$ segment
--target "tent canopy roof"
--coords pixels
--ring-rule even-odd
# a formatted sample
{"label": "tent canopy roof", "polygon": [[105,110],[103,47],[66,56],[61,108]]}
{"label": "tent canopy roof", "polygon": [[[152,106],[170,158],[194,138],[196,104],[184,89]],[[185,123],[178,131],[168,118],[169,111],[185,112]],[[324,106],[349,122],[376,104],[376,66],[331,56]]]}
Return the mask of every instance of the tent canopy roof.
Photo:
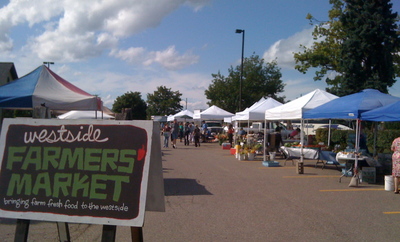
{"label": "tent canopy roof", "polygon": [[265,111],[272,108],[283,105],[279,102],[272,98],[268,97],[267,99],[263,98],[262,97],[259,101],[255,103],[250,107],[241,112],[236,113],[234,117],[235,120],[264,120],[265,116]]}
{"label": "tent canopy roof", "polygon": [[308,110],[318,107],[318,106],[335,99],[338,97],[325,91],[319,90],[321,89],[317,89],[307,94],[292,101],[277,107],[270,109],[265,112],[265,120],[298,120],[303,118],[303,113]]}
{"label": "tent canopy roof", "polygon": [[167,121],[173,121],[175,119],[182,119],[179,121],[186,119],[192,119],[194,114],[192,114],[194,113],[188,110],[183,110],[173,115],[168,116]]}
{"label": "tent canopy roof", "polygon": [[97,112],[97,119],[115,119],[115,117],[113,116],[100,111],[92,111],[78,110],[73,110],[58,116],[57,118],[60,119],[96,119],[96,112]]}
{"label": "tent canopy roof", "polygon": [[400,121],[400,101],[397,101],[390,104],[368,111],[361,113],[361,119],[363,120],[370,121],[374,121],[381,122],[379,121],[389,122]]}
{"label": "tent canopy roof", "polygon": [[53,110],[101,110],[101,103],[100,99],[84,91],[65,80],[49,69],[44,64],[26,75],[14,81],[0,87],[0,108],[32,108],[37,106],[44,105]]}
{"label": "tent canopy roof", "polygon": [[218,107],[214,105],[199,113],[194,114],[193,119],[212,120],[223,120],[225,116],[226,117],[230,117],[235,115]]}
{"label": "tent canopy roof", "polygon": [[385,94],[377,90],[373,89],[366,89],[359,92],[338,98],[306,112],[305,111],[304,118],[309,119],[357,119],[361,117],[361,113],[380,107],[387,105],[400,100],[400,98]]}

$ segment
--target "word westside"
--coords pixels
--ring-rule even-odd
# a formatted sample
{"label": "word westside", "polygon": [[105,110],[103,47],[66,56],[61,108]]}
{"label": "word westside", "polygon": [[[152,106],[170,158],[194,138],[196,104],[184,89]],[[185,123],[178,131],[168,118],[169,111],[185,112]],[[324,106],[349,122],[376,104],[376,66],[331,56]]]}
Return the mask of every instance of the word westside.
{"label": "word westside", "polygon": [[83,126],[80,126],[80,130],[74,134],[71,130],[66,129],[64,125],[61,125],[59,130],[54,131],[54,130],[50,131],[46,129],[44,129],[38,132],[34,131],[35,132],[25,132],[24,137],[24,143],[34,143],[36,140],[40,143],[49,143],[64,142],[68,143],[79,142],[107,142],[109,138],[101,138],[101,129],[94,129],[93,125],[89,125],[85,133]]}

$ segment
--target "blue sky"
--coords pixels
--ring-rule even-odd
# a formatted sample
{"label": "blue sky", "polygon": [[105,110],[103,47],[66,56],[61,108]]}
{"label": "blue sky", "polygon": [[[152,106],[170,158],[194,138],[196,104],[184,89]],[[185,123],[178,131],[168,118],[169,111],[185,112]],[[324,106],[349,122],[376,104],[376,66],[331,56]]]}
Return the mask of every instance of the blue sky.
{"label": "blue sky", "polygon": [[[204,92],[212,82],[211,74],[219,71],[226,76],[229,68],[240,64],[242,36],[235,33],[235,29],[245,29],[245,56],[256,54],[268,61],[277,60],[282,73],[282,80],[286,84],[285,91],[279,95],[284,95],[288,100],[292,100],[317,88],[324,89],[326,83],[313,81],[313,70],[305,75],[294,70],[293,52],[297,52],[300,44],[308,45],[312,43],[311,33],[312,27],[305,18],[308,12],[320,20],[327,20],[328,10],[332,8],[328,0],[233,0],[229,1],[217,0],[123,0],[114,1],[86,0],[68,0],[0,1],[0,62],[14,62],[19,76],[25,75],[46,61],[56,62],[50,68],[67,80],[90,93],[99,95],[106,106],[111,108],[115,98],[129,91],[140,91],[143,99],[162,85],[180,92],[189,110],[204,109],[208,107]],[[393,96],[400,96],[400,82],[389,90]],[[393,12],[400,12],[400,1],[393,2]]]}

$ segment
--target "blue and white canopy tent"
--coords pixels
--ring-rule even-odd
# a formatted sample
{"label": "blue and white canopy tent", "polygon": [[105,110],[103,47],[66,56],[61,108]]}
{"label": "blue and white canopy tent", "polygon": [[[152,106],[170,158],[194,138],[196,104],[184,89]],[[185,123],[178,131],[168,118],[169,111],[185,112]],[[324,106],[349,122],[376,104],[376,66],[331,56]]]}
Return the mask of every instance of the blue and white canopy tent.
{"label": "blue and white canopy tent", "polygon": [[17,109],[31,109],[38,106],[44,105],[52,110],[102,110],[101,100],[97,97],[86,92],[70,83],[59,76],[44,65],[37,68],[28,74],[18,79],[0,87],[0,108]]}
{"label": "blue and white canopy tent", "polygon": [[[356,131],[355,150],[357,154],[359,151],[359,141],[360,127],[359,122],[362,116],[362,113],[399,101],[400,101],[400,97],[396,97],[386,94],[374,89],[365,89],[363,91],[338,98],[322,105],[311,110],[306,111],[303,116],[304,119],[339,119],[356,120]],[[357,168],[358,162],[356,155],[355,168]]]}

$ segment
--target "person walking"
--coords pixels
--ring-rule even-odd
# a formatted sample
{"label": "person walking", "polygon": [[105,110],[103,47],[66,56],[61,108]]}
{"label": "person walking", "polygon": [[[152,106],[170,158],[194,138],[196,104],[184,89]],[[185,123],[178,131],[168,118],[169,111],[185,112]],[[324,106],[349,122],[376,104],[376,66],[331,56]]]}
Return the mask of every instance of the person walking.
{"label": "person walking", "polygon": [[231,147],[233,147],[233,139],[234,129],[232,124],[229,124],[228,131],[227,130],[228,135],[228,139],[230,144],[231,144]]}
{"label": "person walking", "polygon": [[176,118],[175,120],[174,118],[172,129],[172,143],[174,150],[176,147],[176,141],[178,137],[179,131],[179,125]]}
{"label": "person walking", "polygon": [[199,146],[200,148],[200,140],[201,132],[198,126],[199,125],[196,125],[194,131],[193,130],[194,139],[195,147]]}
{"label": "person walking", "polygon": [[189,122],[186,122],[184,128],[184,145],[186,145],[184,146],[189,145],[189,137],[191,130],[190,131],[190,126]]}
{"label": "person walking", "polygon": [[181,143],[183,138],[184,140],[184,126],[183,122],[180,122],[179,125],[179,137]]}
{"label": "person walking", "polygon": [[167,124],[169,123],[166,123],[163,128],[164,142],[164,146],[162,147],[167,148],[168,148],[169,140],[171,132],[171,127]]}
{"label": "person walking", "polygon": [[398,184],[399,186],[400,168],[400,137],[394,139],[391,146],[391,150],[394,152],[392,156],[392,175],[394,178],[394,193],[397,194],[399,193],[399,189]]}

